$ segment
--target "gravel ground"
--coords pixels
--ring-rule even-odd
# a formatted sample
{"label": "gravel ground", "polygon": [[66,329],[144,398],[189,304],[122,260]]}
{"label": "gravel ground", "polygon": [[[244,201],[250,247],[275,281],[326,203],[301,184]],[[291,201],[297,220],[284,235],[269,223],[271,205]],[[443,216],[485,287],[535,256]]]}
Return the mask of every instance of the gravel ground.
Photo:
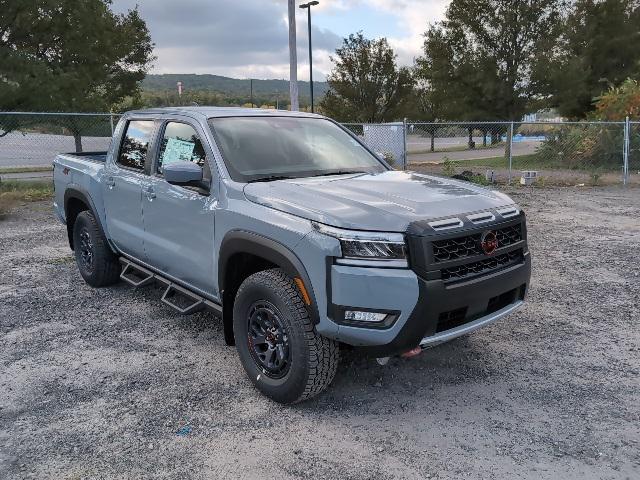
{"label": "gravel ground", "polygon": [[47,203],[31,204],[0,223],[0,478],[333,478],[338,479],[457,478],[640,478],[640,359],[639,308],[640,189],[607,188],[522,191],[513,194],[527,210],[535,273],[526,307],[501,322],[410,359],[394,359],[385,367],[350,354],[343,359],[333,386],[319,398],[291,407],[280,406],[259,395],[249,383],[233,349],[224,345],[220,321],[203,313],[183,318],[160,304],[158,289],[135,290],[124,285],[94,291],[82,282],[66,244],[64,228],[55,221]]}

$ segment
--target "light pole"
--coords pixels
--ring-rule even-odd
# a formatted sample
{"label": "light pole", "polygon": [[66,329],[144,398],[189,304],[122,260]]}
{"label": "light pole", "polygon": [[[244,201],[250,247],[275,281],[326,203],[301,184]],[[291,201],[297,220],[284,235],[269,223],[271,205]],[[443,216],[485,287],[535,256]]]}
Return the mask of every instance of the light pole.
{"label": "light pole", "polygon": [[313,90],[312,57],[312,49],[311,26],[311,7],[319,4],[319,1],[314,0],[307,3],[300,5],[299,8],[303,9],[307,9],[308,15],[308,30],[309,52],[309,58],[310,80],[310,90],[311,108],[311,112],[314,113],[314,97]]}
{"label": "light pole", "polygon": [[290,107],[291,111],[299,111],[297,71],[296,29],[295,6],[296,0],[288,0],[289,45],[290,61],[290,76],[289,80],[290,92]]}

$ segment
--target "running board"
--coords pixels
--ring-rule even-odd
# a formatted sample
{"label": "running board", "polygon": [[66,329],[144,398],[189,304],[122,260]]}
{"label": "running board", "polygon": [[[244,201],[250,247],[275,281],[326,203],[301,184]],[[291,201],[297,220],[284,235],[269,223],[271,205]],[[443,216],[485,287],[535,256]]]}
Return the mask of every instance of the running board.
{"label": "running board", "polygon": [[166,278],[143,267],[121,256],[120,261],[123,265],[123,269],[120,278],[135,288],[147,286],[157,282],[160,283],[166,287],[162,296],[161,301],[181,314],[186,315],[192,314],[205,309],[209,310],[220,316],[222,315],[222,307],[215,303],[181,286]]}

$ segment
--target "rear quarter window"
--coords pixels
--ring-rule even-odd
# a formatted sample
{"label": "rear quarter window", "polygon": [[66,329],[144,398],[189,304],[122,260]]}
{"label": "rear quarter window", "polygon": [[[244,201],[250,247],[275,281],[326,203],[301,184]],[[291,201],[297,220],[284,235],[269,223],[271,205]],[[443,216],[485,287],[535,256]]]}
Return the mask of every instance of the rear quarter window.
{"label": "rear quarter window", "polygon": [[119,153],[117,163],[124,167],[136,170],[144,170],[144,167],[150,141],[154,126],[154,121],[143,120],[128,121],[125,131]]}

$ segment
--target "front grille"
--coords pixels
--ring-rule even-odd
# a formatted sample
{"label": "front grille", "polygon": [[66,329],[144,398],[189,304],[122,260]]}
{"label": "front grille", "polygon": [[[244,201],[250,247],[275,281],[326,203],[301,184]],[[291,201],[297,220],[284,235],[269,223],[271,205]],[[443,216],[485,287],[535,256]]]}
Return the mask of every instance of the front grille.
{"label": "front grille", "polygon": [[523,261],[523,249],[518,249],[513,251],[467,264],[441,269],[442,279],[446,282],[465,280],[514,265]]}
{"label": "front grille", "polygon": [[[436,263],[460,259],[462,258],[484,254],[480,244],[482,232],[455,238],[432,241],[434,260]],[[500,248],[514,244],[522,240],[522,235],[521,224],[517,224],[494,230],[498,241],[498,248]]]}

